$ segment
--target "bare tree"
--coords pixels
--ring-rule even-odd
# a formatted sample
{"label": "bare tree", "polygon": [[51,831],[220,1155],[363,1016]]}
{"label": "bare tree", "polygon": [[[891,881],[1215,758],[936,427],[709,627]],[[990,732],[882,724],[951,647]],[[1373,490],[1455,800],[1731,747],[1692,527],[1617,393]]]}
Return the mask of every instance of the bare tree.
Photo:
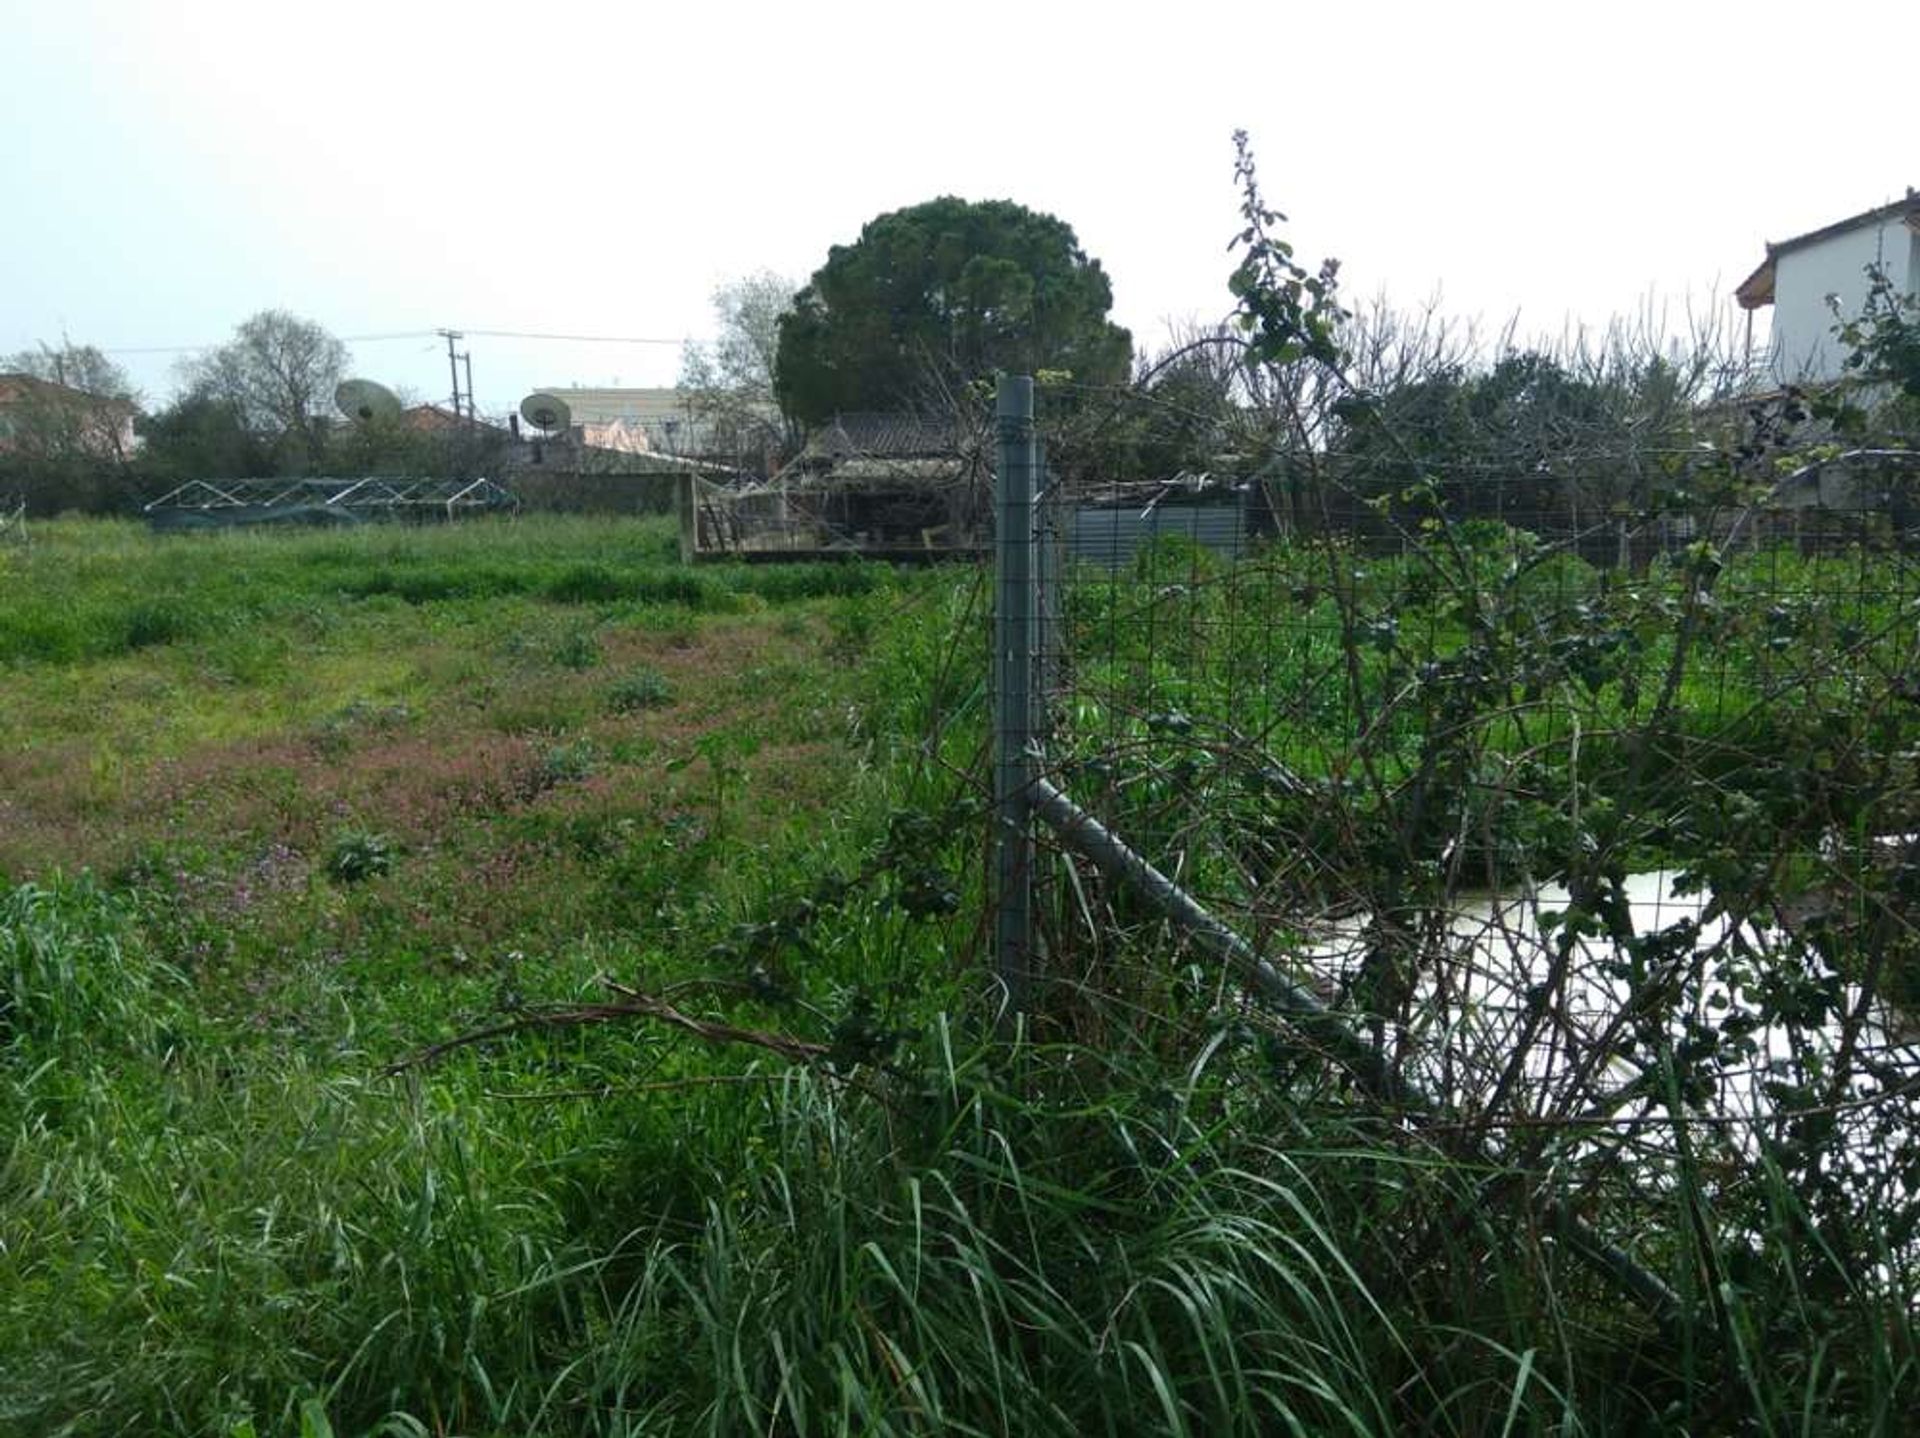
{"label": "bare tree", "polygon": [[239,324],[231,341],[185,364],[181,371],[188,392],[229,404],[249,431],[315,456],[325,439],[321,421],[349,361],[347,346],[318,324],[282,310],[263,310]]}
{"label": "bare tree", "polygon": [[711,344],[689,342],[683,354],[680,385],[693,393],[693,410],[709,431],[705,447],[744,459],[787,454],[798,446],[798,428],[781,413],[774,394],[774,368],[781,316],[789,311],[798,287],[788,278],[765,269],[718,287],[712,297],[719,335]]}

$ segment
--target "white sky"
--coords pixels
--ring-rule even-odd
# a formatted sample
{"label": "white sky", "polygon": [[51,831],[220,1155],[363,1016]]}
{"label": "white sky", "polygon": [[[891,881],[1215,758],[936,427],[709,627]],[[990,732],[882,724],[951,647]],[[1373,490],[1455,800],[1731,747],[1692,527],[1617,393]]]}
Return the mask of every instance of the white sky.
{"label": "white sky", "polygon": [[[1920,109],[1904,76],[1920,44],[1920,5],[1908,3],[1416,4],[999,4],[559,4],[287,3],[283,0],[0,0],[0,354],[65,335],[115,351],[151,401],[167,396],[175,355],[124,351],[219,342],[252,311],[283,306],[348,336],[448,327],[679,338],[709,332],[714,285],[762,266],[803,279],[875,214],[943,194],[1010,199],[1064,218],[1114,280],[1116,318],[1150,346],[1173,320],[1223,314],[1236,209],[1230,131],[1251,130],[1270,202],[1289,214],[1302,259],[1339,255],[1350,294],[1423,302],[1544,334],[1664,302],[1671,317],[1727,293],[1762,256],[1762,245],[1898,197],[1920,180]],[[471,338],[481,408],[502,411],[537,384],[671,384],[678,348]],[[448,391],[444,344],[431,338],[353,344],[356,371],[434,399]]]}

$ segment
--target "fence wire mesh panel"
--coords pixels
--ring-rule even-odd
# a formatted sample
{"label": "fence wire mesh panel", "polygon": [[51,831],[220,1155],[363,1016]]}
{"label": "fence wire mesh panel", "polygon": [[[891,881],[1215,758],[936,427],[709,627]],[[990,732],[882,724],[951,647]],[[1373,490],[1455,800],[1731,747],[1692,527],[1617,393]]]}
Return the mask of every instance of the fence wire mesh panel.
{"label": "fence wire mesh panel", "polygon": [[[1389,1112],[1423,1104],[1428,1128],[1530,1185],[1548,1174],[1617,1240],[1676,1202],[1681,1172],[1702,1212],[1757,1244],[1784,1222],[1851,1243],[1864,1271],[1914,1278],[1920,1134],[1920,518],[1911,451],[1779,443],[1782,399],[1691,441],[1562,448],[1522,463],[1331,443],[1244,453],[1150,480],[1114,480],[1084,422],[1087,402],[1044,408],[1040,432],[1053,457],[1032,527],[1039,813],[1054,829],[1034,909],[1043,970],[1058,991],[1191,982],[1196,1002],[1240,1004],[1251,989],[1183,966],[1240,942],[1365,1050],[1354,1063],[1315,1066],[1284,1023],[1271,1032],[1276,1069],[1340,1085],[1362,1070]],[[1124,396],[1101,400],[1103,426],[1148,423]],[[1142,862],[1130,871],[1087,839],[1102,834]]]}

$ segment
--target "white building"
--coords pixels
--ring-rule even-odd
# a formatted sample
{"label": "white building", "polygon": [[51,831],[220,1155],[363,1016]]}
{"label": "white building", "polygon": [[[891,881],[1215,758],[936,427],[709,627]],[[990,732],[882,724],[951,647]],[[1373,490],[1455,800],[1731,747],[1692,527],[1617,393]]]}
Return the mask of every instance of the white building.
{"label": "white building", "polygon": [[781,416],[770,406],[728,407],[722,415],[702,406],[698,391],[682,388],[546,387],[538,391],[559,398],[567,405],[576,440],[588,446],[627,453],[687,457],[720,455],[733,459],[768,448],[778,452],[783,434]]}
{"label": "white building", "polygon": [[631,454],[654,453],[673,455],[691,453],[704,436],[704,428],[696,415],[692,392],[671,388],[593,388],[545,386],[538,392],[559,397],[567,406],[577,441],[588,446]]}
{"label": "white building", "polygon": [[1774,383],[1817,382],[1839,378],[1844,354],[1834,336],[1835,310],[1849,319],[1860,313],[1868,291],[1868,266],[1881,266],[1899,293],[1920,293],[1920,195],[1910,188],[1903,199],[1784,241],[1767,243],[1765,261],[1735,290],[1739,304],[1750,313],[1771,305],[1773,313],[1767,367]]}

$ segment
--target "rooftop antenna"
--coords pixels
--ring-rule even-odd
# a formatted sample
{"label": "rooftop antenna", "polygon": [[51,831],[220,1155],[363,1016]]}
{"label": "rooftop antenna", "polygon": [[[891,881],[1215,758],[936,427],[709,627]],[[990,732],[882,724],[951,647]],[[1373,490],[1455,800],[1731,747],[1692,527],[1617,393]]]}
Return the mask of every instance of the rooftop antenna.
{"label": "rooftop antenna", "polygon": [[334,391],[334,403],[343,414],[362,423],[397,418],[401,412],[401,404],[397,397],[386,387],[372,380],[351,378],[341,382]]}

